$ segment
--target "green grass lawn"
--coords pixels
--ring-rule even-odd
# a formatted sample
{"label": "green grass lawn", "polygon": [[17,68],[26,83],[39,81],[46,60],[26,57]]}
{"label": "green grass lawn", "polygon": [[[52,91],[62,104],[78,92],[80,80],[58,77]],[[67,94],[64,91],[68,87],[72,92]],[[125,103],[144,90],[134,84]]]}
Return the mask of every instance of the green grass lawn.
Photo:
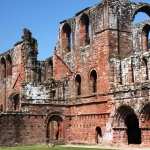
{"label": "green grass lawn", "polygon": [[72,147],[74,148],[70,147],[64,147],[58,146],[51,148],[46,145],[36,145],[34,146],[24,146],[10,147],[0,147],[0,150],[103,150],[105,149],[101,149],[87,148],[76,148]]}

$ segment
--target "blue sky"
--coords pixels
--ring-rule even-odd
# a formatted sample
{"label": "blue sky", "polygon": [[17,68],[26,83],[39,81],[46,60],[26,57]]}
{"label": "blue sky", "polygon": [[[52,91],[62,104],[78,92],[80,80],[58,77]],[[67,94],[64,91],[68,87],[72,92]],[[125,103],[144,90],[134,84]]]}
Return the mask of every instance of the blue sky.
{"label": "blue sky", "polygon": [[[52,55],[54,47],[57,41],[58,33],[59,22],[65,19],[72,17],[77,12],[89,6],[91,6],[98,3],[101,0],[0,0],[0,21],[1,19],[0,28],[0,52],[3,52],[13,47],[13,43],[14,44],[21,39],[22,30],[24,27],[29,28],[32,32],[34,37],[38,40],[39,46],[39,59],[44,59]],[[140,0],[143,2],[149,2],[149,0]],[[134,0],[137,1],[141,1],[139,0]]]}

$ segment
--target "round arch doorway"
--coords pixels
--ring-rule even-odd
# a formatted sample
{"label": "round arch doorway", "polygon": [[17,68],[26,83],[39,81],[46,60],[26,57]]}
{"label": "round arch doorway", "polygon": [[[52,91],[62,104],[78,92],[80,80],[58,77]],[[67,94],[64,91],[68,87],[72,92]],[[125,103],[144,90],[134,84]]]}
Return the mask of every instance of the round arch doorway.
{"label": "round arch doorway", "polygon": [[126,128],[127,140],[128,144],[141,144],[141,130],[139,126],[139,118],[138,120],[137,116],[134,111],[130,106],[126,105],[124,105],[120,106],[117,110],[116,116],[117,120],[115,120],[119,123],[117,123],[119,128],[119,125],[123,123],[125,128]]}
{"label": "round arch doorway", "polygon": [[139,121],[136,115],[135,114],[132,114],[128,115],[125,119],[125,123],[127,127],[128,144],[141,144],[141,129],[139,127]]}
{"label": "round arch doorway", "polygon": [[100,127],[98,125],[95,130],[96,132],[96,144],[101,144],[102,142],[102,131]]}
{"label": "round arch doorway", "polygon": [[52,115],[49,119],[47,125],[47,131],[46,136],[48,144],[49,143],[58,142],[62,142],[63,140],[64,135],[63,134],[63,121],[62,117],[61,117],[58,115]]}

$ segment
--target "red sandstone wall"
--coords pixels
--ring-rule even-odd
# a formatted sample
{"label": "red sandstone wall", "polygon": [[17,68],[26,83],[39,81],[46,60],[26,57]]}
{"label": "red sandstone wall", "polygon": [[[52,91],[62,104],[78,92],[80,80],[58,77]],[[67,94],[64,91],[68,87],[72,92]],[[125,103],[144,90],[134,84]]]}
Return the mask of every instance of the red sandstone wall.
{"label": "red sandstone wall", "polygon": [[45,143],[46,139],[46,128],[44,122],[45,124],[45,117],[43,116],[33,115],[15,114],[1,114],[0,118],[0,129],[1,127],[0,134],[0,145],[9,145],[26,144],[30,144]]}
{"label": "red sandstone wall", "polygon": [[[4,111],[8,111],[12,110],[11,102],[10,100],[12,95],[16,93],[19,93],[21,89],[21,84],[25,77],[25,73],[24,69],[25,69],[23,64],[22,55],[22,44],[18,45],[11,51],[12,68],[12,75],[9,75],[2,79],[0,83],[1,90],[0,91],[1,102],[3,105],[3,109]],[[5,54],[3,57],[5,58],[7,56],[7,52],[5,57]],[[8,68],[7,69],[7,64],[6,67],[6,72]]]}
{"label": "red sandstone wall", "polygon": [[55,54],[53,59],[54,61],[54,67],[53,72],[54,70],[54,76],[55,80],[59,80],[65,77],[66,77],[72,73],[68,66],[63,62],[62,58],[56,55]]}
{"label": "red sandstone wall", "polygon": [[76,106],[72,106],[70,109],[70,115],[68,114],[70,117],[70,126],[69,128],[70,132],[67,136],[67,141],[73,143],[80,143],[95,144],[96,142],[96,127],[100,127],[102,131],[102,136],[104,136],[106,124],[108,120],[109,114],[109,112],[107,108],[107,103],[101,103],[103,104],[97,103],[96,104],[82,105]]}
{"label": "red sandstone wall", "polygon": [[[93,94],[90,89],[90,73],[92,69],[96,70],[97,74],[97,94],[107,94],[110,89],[110,71],[109,56],[110,52],[109,48],[109,39],[108,37],[109,31],[105,31],[94,36],[89,46],[83,48],[85,52],[81,52],[81,47],[77,44],[72,54],[74,58],[74,69],[69,68],[73,70],[73,74],[71,78],[73,85],[74,83],[75,75],[80,73],[81,79],[81,94],[77,99],[74,90],[73,92],[73,87],[70,87],[72,93],[70,93],[71,97],[72,97],[80,102],[81,101],[82,105],[77,105],[71,106],[67,114],[66,115],[70,117],[68,126],[66,134],[67,142],[76,143],[85,143],[92,144],[96,143],[96,127],[100,127],[104,135],[106,128],[106,124],[108,120],[111,109],[111,105],[106,101],[111,101],[111,97],[107,96],[89,97]],[[56,79],[60,79],[65,76],[68,76],[68,69],[65,64],[65,62],[61,54],[61,49],[58,49],[57,52],[59,55],[59,60],[55,55],[54,62],[54,75]],[[93,104],[92,101],[96,101],[98,103]],[[89,104],[82,104],[88,102],[86,101],[90,101]]]}

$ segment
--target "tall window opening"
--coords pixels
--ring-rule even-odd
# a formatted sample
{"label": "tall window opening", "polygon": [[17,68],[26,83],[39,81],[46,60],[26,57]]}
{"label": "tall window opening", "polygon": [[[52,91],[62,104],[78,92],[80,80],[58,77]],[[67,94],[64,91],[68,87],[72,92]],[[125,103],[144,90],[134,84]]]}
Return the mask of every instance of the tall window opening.
{"label": "tall window opening", "polygon": [[80,37],[79,35],[80,41],[80,46],[84,46],[90,43],[89,28],[90,27],[89,24],[89,17],[85,14],[83,14],[80,19],[80,23],[79,21],[80,25],[79,31],[80,33]]}
{"label": "tall window opening", "polygon": [[149,34],[150,30],[150,25],[145,25],[142,31],[142,49],[144,50],[148,50],[150,47],[149,48],[150,44],[150,40],[149,36],[150,36]]}
{"label": "tall window opening", "polygon": [[1,79],[7,78],[6,77],[6,62],[4,58],[1,58]]}
{"label": "tall window opening", "polygon": [[149,76],[148,63],[146,59],[144,57],[143,60],[143,65],[144,73],[143,71],[144,79],[145,80],[149,80]]}
{"label": "tall window opening", "polygon": [[76,95],[79,95],[77,96],[81,95],[81,76],[79,75],[77,75],[75,79],[75,83],[76,91]]}
{"label": "tall window opening", "polygon": [[122,86],[123,82],[122,73],[123,70],[122,69],[122,64],[120,60],[119,69],[119,82]]}
{"label": "tall window opening", "polygon": [[71,51],[71,40],[72,42],[71,37],[71,28],[69,24],[67,23],[63,25],[65,26],[62,27],[61,37],[62,47],[63,51],[65,54]]}
{"label": "tall window opening", "polygon": [[129,73],[128,80],[129,78],[129,83],[134,83],[134,74],[133,61],[131,59],[131,63],[129,67]]}
{"label": "tall window opening", "polygon": [[90,75],[91,85],[91,89],[93,93],[97,92],[97,74],[95,70],[92,70],[91,74]]}
{"label": "tall window opening", "polygon": [[14,111],[18,111],[19,109],[19,94],[17,94],[12,97],[13,105],[13,109]]}
{"label": "tall window opening", "polygon": [[7,68],[6,66],[7,69],[6,74],[7,72],[7,76],[13,75],[12,74],[12,60],[10,55],[7,55],[6,60],[7,63],[6,64]]}

